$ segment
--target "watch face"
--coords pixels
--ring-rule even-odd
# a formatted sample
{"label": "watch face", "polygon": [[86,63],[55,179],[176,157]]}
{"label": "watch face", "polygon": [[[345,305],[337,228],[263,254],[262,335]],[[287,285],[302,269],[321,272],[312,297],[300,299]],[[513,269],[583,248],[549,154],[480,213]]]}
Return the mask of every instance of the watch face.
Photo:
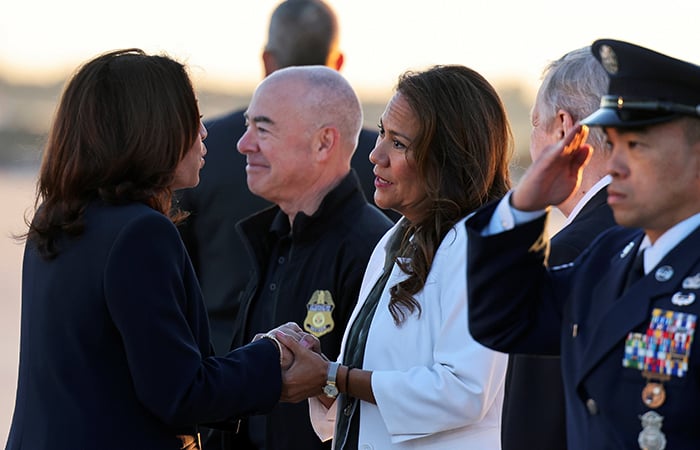
{"label": "watch face", "polygon": [[339,392],[336,386],[332,384],[328,384],[324,386],[323,390],[326,396],[332,398],[336,398]]}

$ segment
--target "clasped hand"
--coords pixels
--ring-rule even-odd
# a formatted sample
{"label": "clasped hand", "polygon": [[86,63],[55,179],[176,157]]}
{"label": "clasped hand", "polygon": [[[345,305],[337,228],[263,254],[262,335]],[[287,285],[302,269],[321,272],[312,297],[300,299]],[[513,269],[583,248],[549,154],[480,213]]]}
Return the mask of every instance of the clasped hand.
{"label": "clasped hand", "polygon": [[254,341],[267,335],[275,337],[281,345],[282,391],[280,401],[294,403],[304,400],[310,397],[321,395],[323,386],[325,385],[329,363],[327,358],[321,354],[320,341],[314,336],[305,332],[294,322],[288,322],[266,333],[255,335]]}

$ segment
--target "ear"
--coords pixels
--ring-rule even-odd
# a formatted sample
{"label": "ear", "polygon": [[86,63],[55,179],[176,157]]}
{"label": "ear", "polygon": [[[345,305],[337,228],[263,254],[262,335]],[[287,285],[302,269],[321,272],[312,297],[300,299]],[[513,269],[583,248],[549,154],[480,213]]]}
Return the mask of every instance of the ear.
{"label": "ear", "polygon": [[276,59],[272,53],[266,50],[264,50],[262,54],[262,58],[265,74],[266,77],[279,68]]}
{"label": "ear", "polygon": [[313,142],[313,152],[314,158],[320,161],[324,161],[330,158],[333,154],[333,152],[337,152],[339,148],[340,138],[340,134],[337,128],[329,126],[325,126],[316,132]]}
{"label": "ear", "polygon": [[564,137],[569,131],[569,130],[575,126],[575,122],[572,116],[568,111],[561,109],[557,110],[557,114],[554,125],[557,129],[560,139]]}
{"label": "ear", "polygon": [[340,71],[344,63],[344,54],[341,52],[339,52],[332,66],[336,71]]}

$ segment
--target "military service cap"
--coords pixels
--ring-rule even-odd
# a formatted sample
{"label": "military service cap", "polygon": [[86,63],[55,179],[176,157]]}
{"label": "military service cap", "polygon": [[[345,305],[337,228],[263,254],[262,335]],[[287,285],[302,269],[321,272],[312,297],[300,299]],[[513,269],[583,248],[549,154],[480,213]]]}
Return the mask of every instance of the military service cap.
{"label": "military service cap", "polygon": [[610,76],[608,92],[601,100],[600,109],[583,119],[582,123],[591,126],[618,127],[631,127],[651,125],[668,121],[681,116],[700,117],[700,66],[670,57],[643,47],[626,42],[608,39],[594,41],[591,48],[593,54]]}

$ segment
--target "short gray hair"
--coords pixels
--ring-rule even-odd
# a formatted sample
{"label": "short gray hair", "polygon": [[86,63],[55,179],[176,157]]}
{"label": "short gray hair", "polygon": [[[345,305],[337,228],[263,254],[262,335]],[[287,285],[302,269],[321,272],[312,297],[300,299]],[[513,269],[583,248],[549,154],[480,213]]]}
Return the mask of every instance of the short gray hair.
{"label": "short gray hair", "polygon": [[[540,88],[543,110],[548,115],[544,119],[548,124],[559,109],[567,111],[572,117],[574,121],[580,121],[598,109],[602,96],[606,94],[609,83],[609,78],[607,73],[593,55],[589,45],[572,51],[555,61],[550,62],[543,71],[543,81]],[[588,142],[598,150],[603,150],[605,139],[602,129],[598,127],[592,127],[589,131]]]}
{"label": "short gray hair", "polygon": [[321,65],[313,66],[294,66],[278,70],[269,75],[264,82],[284,83],[291,79],[298,80],[308,87],[303,98],[299,98],[298,106],[303,112],[317,127],[333,125],[339,129],[342,145],[351,156],[356,147],[363,121],[363,114],[359,98],[347,80],[337,71]]}

